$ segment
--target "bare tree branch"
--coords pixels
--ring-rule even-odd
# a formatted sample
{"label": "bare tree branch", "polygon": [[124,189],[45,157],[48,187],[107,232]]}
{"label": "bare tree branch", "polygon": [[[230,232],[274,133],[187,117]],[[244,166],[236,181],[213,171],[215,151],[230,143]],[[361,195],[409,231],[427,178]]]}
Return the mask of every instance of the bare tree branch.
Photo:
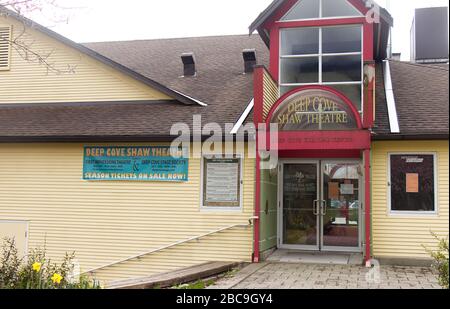
{"label": "bare tree branch", "polygon": [[[37,63],[43,66],[47,69],[47,75],[51,72],[57,74],[74,74],[77,66],[68,64],[66,67],[51,62],[51,57],[54,51],[42,51],[38,50],[33,47],[34,43],[33,41],[29,42],[29,37],[26,37],[26,30],[33,27],[34,22],[28,19],[27,19],[22,22],[22,28],[19,32],[16,29],[12,38],[4,37],[0,36],[0,41],[8,41],[11,45],[12,49],[16,51],[23,60],[33,63]],[[53,12],[58,12],[66,10],[72,10],[73,8],[65,7],[59,4],[58,0],[0,0],[0,8],[4,7],[17,14],[26,17],[26,16],[37,12],[41,13],[46,10],[50,10]],[[57,21],[58,23],[62,21],[68,22],[68,17],[66,16]],[[0,11],[0,16],[7,14],[6,11]]]}

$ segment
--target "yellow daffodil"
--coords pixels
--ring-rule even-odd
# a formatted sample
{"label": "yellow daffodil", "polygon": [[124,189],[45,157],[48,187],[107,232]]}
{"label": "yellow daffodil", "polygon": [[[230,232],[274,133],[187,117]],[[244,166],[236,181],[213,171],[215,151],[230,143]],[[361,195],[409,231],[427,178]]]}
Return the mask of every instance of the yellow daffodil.
{"label": "yellow daffodil", "polygon": [[33,263],[32,268],[34,271],[39,272],[41,269],[42,264],[38,262],[34,262],[36,263]]}
{"label": "yellow daffodil", "polygon": [[51,278],[51,280],[52,280],[54,284],[60,284],[60,283],[63,278],[60,274],[55,273]]}

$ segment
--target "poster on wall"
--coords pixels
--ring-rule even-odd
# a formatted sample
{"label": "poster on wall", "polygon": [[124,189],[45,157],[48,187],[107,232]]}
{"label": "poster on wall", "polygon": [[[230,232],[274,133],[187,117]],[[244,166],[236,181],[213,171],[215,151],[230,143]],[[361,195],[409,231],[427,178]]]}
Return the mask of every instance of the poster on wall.
{"label": "poster on wall", "polygon": [[417,173],[407,173],[406,176],[406,192],[409,193],[419,193],[419,174]]}
{"label": "poster on wall", "polygon": [[153,181],[176,182],[184,182],[188,181],[188,173],[189,155],[187,149],[172,148],[168,146],[148,146],[131,147],[127,146],[123,147],[100,147],[84,146],[83,175],[83,180],[110,181]]}
{"label": "poster on wall", "polygon": [[343,195],[353,195],[354,193],[354,185],[352,184],[341,184],[340,189],[340,193]]}
{"label": "poster on wall", "polygon": [[340,199],[339,198],[339,191],[340,193],[339,187],[339,183],[337,182],[329,182],[328,185],[329,190],[328,194],[328,198],[334,200]]}
{"label": "poster on wall", "polygon": [[239,205],[239,190],[240,166],[239,159],[208,159],[205,163],[206,172],[205,203],[208,205],[214,204],[216,206],[232,206]]}

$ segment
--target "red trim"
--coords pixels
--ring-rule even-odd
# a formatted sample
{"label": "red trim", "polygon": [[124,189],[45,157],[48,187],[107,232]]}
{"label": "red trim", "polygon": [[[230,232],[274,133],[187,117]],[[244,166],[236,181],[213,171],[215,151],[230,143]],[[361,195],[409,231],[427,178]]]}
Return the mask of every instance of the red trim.
{"label": "red trim", "polygon": [[361,0],[346,0],[350,3],[360,12],[364,15],[370,10],[363,4]]}
{"label": "red trim", "polygon": [[365,258],[366,264],[372,258],[371,253],[371,178],[370,174],[371,170],[370,161],[371,157],[370,150],[366,149],[364,152],[365,176],[365,244],[366,242]]}
{"label": "red trim", "polygon": [[279,36],[280,34],[279,29],[275,27],[271,29],[270,34],[271,39],[270,44],[270,64],[269,69],[272,76],[277,83],[279,83]]}
{"label": "red trim", "polygon": [[306,158],[329,159],[346,159],[350,158],[359,159],[361,158],[361,150],[330,150],[325,152],[322,150],[296,150],[286,151],[279,151],[279,158],[291,159]]}
{"label": "red trim", "polygon": [[310,27],[319,27],[339,25],[344,25],[351,24],[349,25],[358,24],[363,24],[367,21],[365,17],[352,17],[350,18],[341,18],[323,19],[311,20],[289,21],[283,21],[277,22],[274,26],[274,28],[282,29],[283,28]]}
{"label": "red trim", "polygon": [[299,0],[288,0],[280,6],[280,8],[270,17],[269,17],[262,27],[264,29],[272,29],[275,22],[280,20],[297,2]]}
{"label": "red trim", "polygon": [[374,121],[374,105],[375,77],[376,69],[374,64],[365,64],[369,68],[366,70],[369,74],[364,78],[371,78],[367,82],[367,86],[364,86],[364,99],[363,120],[363,124],[364,128],[368,129],[373,127]]}
{"label": "red trim", "polygon": [[[280,22],[281,18],[299,1],[297,0],[286,0],[271,17],[268,18],[261,28],[265,29],[269,29],[273,28],[273,27],[276,22]],[[359,11],[364,15],[368,12],[369,9],[365,7],[361,0],[349,0],[350,3]],[[316,21],[320,20],[321,19],[317,19]]]}
{"label": "red trim", "polygon": [[275,112],[280,105],[290,96],[302,91],[309,90],[314,90],[318,89],[332,93],[337,96],[347,104],[352,112],[356,120],[358,129],[362,129],[363,127],[360,115],[356,108],[350,100],[344,95],[338,91],[334,89],[327,86],[319,85],[314,85],[310,86],[305,86],[299,87],[290,91],[279,98],[272,108],[268,115],[266,122],[267,129],[269,132],[271,120]]}
{"label": "red trim", "polygon": [[[259,151],[258,147],[259,143],[258,131],[257,131],[256,138],[256,144],[257,146],[256,153],[255,194],[255,198],[254,215],[257,219],[253,221],[254,226],[253,237],[254,241],[253,256],[253,262],[258,263],[260,259],[260,246],[259,242],[260,238],[260,211],[261,207],[260,202],[261,182],[260,160]],[[258,129],[258,124],[263,122],[262,118],[263,116],[263,104],[264,88],[263,81],[265,68],[261,67],[256,67],[254,73],[254,122],[256,130]]]}
{"label": "red trim", "polygon": [[366,22],[363,25],[363,57],[364,61],[372,61],[374,58],[374,42],[373,25]]}
{"label": "red trim", "polygon": [[369,130],[354,130],[352,131],[306,131],[298,132],[294,131],[288,132],[278,132],[278,142],[274,145],[269,145],[270,134],[267,134],[267,142],[271,149],[276,149],[280,151],[291,151],[310,150],[326,152],[337,150],[359,150],[370,149],[371,137]]}

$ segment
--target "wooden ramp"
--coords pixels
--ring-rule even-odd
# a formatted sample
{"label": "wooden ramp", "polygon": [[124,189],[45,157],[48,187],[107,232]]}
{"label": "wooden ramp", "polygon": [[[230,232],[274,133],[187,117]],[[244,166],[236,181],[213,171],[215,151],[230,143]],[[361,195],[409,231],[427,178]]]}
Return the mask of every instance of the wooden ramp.
{"label": "wooden ramp", "polygon": [[208,262],[205,263],[182,269],[165,273],[158,274],[147,277],[116,281],[110,283],[106,288],[109,289],[142,289],[163,288],[171,287],[177,285],[195,281],[201,279],[211,277],[231,270],[242,263],[234,262]]}

